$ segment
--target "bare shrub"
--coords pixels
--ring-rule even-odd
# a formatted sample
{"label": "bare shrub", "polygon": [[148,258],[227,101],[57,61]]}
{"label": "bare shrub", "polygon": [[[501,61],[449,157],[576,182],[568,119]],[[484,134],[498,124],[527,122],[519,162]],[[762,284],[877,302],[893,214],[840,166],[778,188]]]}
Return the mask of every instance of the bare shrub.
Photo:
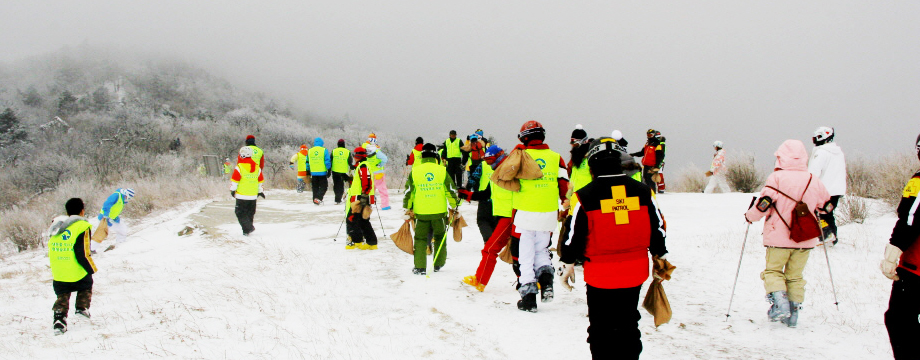
{"label": "bare shrub", "polygon": [[833,215],[838,219],[839,225],[843,225],[851,223],[858,223],[862,224],[869,216],[869,207],[867,201],[863,197],[852,195],[846,195],[838,205],[838,208]]}
{"label": "bare shrub", "polygon": [[737,151],[730,154],[726,160],[727,164],[725,170],[726,180],[734,191],[746,193],[751,193],[759,191],[765,181],[766,176],[755,166],[755,160],[754,156],[742,151]]}
{"label": "bare shrub", "polygon": [[918,166],[916,159],[913,153],[907,151],[883,156],[877,159],[870,159],[860,156],[852,156],[847,158],[847,194],[867,198],[880,199],[892,206],[896,206],[900,200],[903,188],[909,178],[916,170]]}
{"label": "bare shrub", "polygon": [[13,243],[19,252],[43,247],[44,242],[41,234],[50,224],[51,217],[43,218],[37,211],[21,210],[19,211],[12,211],[4,214],[0,223],[0,232],[3,238]]}
{"label": "bare shrub", "polygon": [[704,171],[700,169],[694,164],[690,163],[679,170],[677,174],[676,180],[672,185],[675,192],[696,193],[700,193],[704,191],[708,181],[704,174]]}

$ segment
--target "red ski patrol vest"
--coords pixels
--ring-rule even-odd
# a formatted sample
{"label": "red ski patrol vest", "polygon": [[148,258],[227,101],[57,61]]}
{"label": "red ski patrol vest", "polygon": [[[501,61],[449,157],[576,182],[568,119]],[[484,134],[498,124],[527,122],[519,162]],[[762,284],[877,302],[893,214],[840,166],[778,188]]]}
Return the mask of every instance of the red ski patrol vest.
{"label": "red ski patrol vest", "polygon": [[[918,237],[908,249],[903,252],[898,266],[916,275],[920,276],[920,237]],[[920,195],[920,172],[917,172],[907,184],[903,192],[903,196],[902,201],[910,201],[912,204],[919,200],[915,199]],[[909,221],[917,221],[917,213],[907,213]],[[908,223],[907,226],[920,226],[920,224],[912,223]]]}
{"label": "red ski patrol vest", "polygon": [[647,166],[654,166],[657,164],[656,153],[656,149],[661,145],[645,145],[644,150],[642,161],[642,165]]}
{"label": "red ski patrol vest", "polygon": [[641,285],[649,276],[648,246],[653,235],[663,236],[660,228],[662,223],[648,187],[624,175],[598,177],[575,193],[587,216],[589,229],[585,251],[584,277],[586,282],[592,286],[606,289],[635,287]]}

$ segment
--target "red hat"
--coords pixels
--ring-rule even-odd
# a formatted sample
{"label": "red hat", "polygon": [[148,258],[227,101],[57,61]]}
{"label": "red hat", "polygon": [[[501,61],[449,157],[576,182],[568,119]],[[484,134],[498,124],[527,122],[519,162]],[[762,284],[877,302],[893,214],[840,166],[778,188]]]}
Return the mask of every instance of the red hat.
{"label": "red hat", "polygon": [[255,139],[255,136],[253,135],[247,135],[246,140]]}
{"label": "red hat", "polygon": [[353,151],[353,157],[358,158],[366,158],[367,156],[367,152],[365,148],[360,146],[357,146]]}

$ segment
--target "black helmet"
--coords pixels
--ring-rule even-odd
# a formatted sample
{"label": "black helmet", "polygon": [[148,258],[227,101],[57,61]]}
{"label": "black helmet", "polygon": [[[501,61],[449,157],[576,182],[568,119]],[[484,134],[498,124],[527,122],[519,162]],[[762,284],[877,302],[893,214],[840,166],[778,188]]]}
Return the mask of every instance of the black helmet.
{"label": "black helmet", "polygon": [[422,153],[421,151],[422,158],[436,158],[438,157],[436,145],[429,143],[427,143],[423,145]]}
{"label": "black helmet", "polygon": [[591,142],[590,149],[587,154],[588,164],[591,169],[593,174],[598,175],[618,174],[622,173],[621,160],[621,152],[617,149],[618,145],[615,139],[608,137],[603,137]]}

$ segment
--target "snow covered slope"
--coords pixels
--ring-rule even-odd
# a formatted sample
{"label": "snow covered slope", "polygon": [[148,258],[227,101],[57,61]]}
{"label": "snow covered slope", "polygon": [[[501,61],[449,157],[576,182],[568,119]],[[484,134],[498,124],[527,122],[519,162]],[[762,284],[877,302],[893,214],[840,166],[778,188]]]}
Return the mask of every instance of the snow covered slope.
{"label": "snow covered slope", "polygon": [[[411,274],[412,259],[379,233],[379,251],[344,250],[344,231],[333,241],[342,218],[341,207],[309,205],[311,194],[272,190],[258,205],[254,234],[244,238],[235,219],[231,199],[191,203],[170,212],[131,222],[129,242],[94,258],[100,270],[95,279],[91,321],[70,314],[68,333],[55,337],[51,330],[53,294],[47,256],[40,251],[10,256],[0,266],[0,339],[0,359],[50,358],[122,359],[126,358],[337,359],[508,359],[582,359],[590,357],[586,339],[587,310],[580,268],[576,292],[567,292],[559,285],[555,302],[540,305],[536,314],[517,311],[511,266],[500,262],[490,285],[483,294],[461,283],[462,276],[474,274],[483,244],[475,224],[475,203],[460,207],[469,224],[462,242],[447,241],[447,266],[428,278]],[[797,330],[767,321],[763,287],[759,275],[765,261],[758,223],[751,227],[731,316],[727,321],[725,315],[745,228],[742,215],[752,196],[744,194],[666,194],[658,197],[669,226],[669,260],[678,267],[672,280],[664,283],[674,312],[673,321],[656,329],[645,310],[640,325],[646,359],[879,359],[892,358],[883,320],[891,283],[880,275],[877,266],[895,218],[888,210],[864,223],[840,227],[841,244],[829,250],[840,306],[835,309],[823,249],[813,251],[806,270],[807,294]],[[387,235],[396,232],[402,212],[395,208],[380,213]],[[196,228],[191,235],[177,236],[186,225]],[[393,191],[391,202],[401,204],[401,195]],[[372,222],[379,231],[380,221],[375,211]]]}

